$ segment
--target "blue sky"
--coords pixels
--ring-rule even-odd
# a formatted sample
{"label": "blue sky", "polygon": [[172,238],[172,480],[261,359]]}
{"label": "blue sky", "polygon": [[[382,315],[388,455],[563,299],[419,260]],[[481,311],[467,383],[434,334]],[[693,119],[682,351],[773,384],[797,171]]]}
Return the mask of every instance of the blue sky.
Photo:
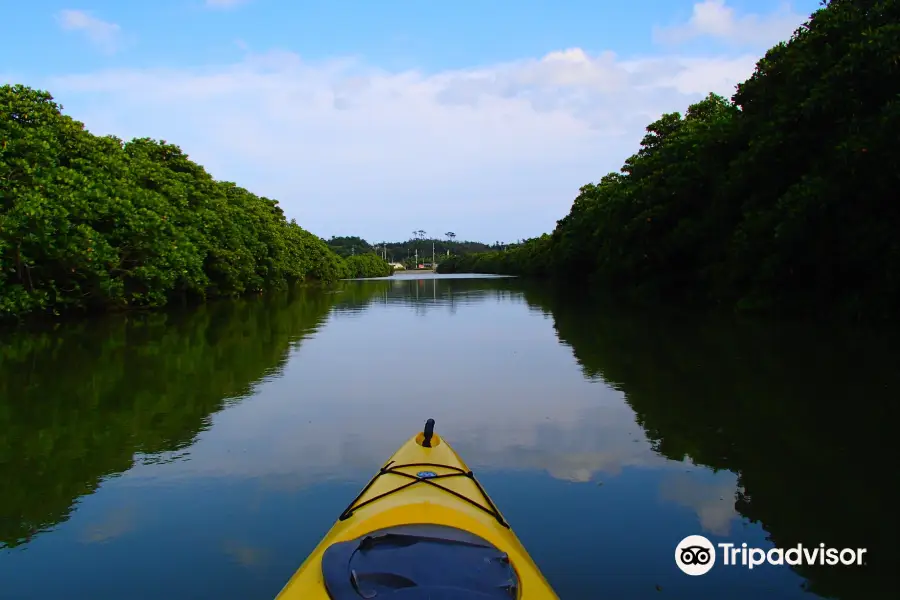
{"label": "blue sky", "polygon": [[351,1],[254,0],[60,1],[38,0],[6,6],[0,32],[6,46],[17,49],[0,63],[0,79],[50,90],[68,113],[96,133],[162,138],[179,145],[217,177],[280,200],[288,215],[318,235],[360,235],[372,241],[404,239],[415,229],[456,232],[459,238],[507,241],[548,232],[567,211],[580,186],[616,169],[636,149],[645,125],[666,111],[683,110],[710,90],[729,95],[768,47],[784,39],[818,7],[818,1],[728,0],[634,0],[627,2],[520,0],[433,2],[389,0]]}

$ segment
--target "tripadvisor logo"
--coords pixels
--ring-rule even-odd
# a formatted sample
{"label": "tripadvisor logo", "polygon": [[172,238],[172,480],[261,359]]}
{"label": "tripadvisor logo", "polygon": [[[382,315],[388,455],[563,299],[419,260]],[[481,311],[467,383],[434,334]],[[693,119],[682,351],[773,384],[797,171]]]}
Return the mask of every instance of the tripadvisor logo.
{"label": "tripadvisor logo", "polygon": [[862,548],[827,548],[823,543],[816,547],[805,547],[801,544],[787,549],[775,548],[767,550],[751,547],[744,543],[739,546],[733,543],[720,543],[715,546],[705,536],[691,535],[680,541],[675,550],[676,565],[686,574],[696,576],[705,574],[711,570],[717,561],[717,546],[721,551],[721,564],[727,566],[744,566],[749,569],[765,564],[778,565],[864,565],[863,555],[868,551]]}
{"label": "tripadvisor logo", "polygon": [[716,555],[714,546],[707,538],[697,535],[692,535],[685,538],[676,546],[675,555],[676,564],[684,573],[694,576],[706,574],[715,565]]}

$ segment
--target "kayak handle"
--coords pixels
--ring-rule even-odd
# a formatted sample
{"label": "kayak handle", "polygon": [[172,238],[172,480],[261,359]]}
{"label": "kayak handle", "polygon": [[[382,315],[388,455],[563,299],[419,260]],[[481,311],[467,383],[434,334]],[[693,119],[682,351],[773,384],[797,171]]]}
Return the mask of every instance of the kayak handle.
{"label": "kayak handle", "polygon": [[426,422],[424,429],[424,435],[422,445],[423,447],[430,448],[431,446],[431,440],[433,436],[434,430],[435,421],[433,418],[429,418]]}

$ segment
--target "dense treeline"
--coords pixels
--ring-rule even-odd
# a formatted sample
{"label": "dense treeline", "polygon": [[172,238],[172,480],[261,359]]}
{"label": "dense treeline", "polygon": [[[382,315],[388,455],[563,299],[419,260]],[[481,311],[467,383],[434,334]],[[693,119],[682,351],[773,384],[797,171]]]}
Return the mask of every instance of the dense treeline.
{"label": "dense treeline", "polygon": [[437,261],[449,255],[463,255],[514,246],[514,243],[507,246],[498,241],[492,245],[471,241],[456,241],[454,232],[447,232],[444,239],[433,237],[426,237],[426,232],[418,231],[409,240],[398,242],[380,242],[374,245],[357,236],[334,236],[325,243],[342,258],[365,253],[372,253],[384,257],[387,261],[401,263],[408,268],[412,268],[415,263],[416,252],[418,252],[419,262],[431,262],[432,251]]}
{"label": "dense treeline", "polygon": [[438,268],[439,273],[485,273],[544,276],[554,273],[554,257],[551,251],[552,237],[548,233],[540,237],[526,240],[503,249],[495,249],[485,252],[472,253],[465,255],[451,255],[439,263]]}
{"label": "dense treeline", "polygon": [[900,121],[900,0],[831,0],[794,33],[790,41],[773,47],[757,64],[754,74],[738,87],[731,101],[713,94],[681,113],[666,114],[649,126],[638,153],[626,160],[621,172],[608,174],[597,183],[584,186],[567,216],[558,222],[553,234],[508,251],[454,258],[440,264],[440,272],[481,271],[587,279],[639,299],[688,302],[778,313],[832,311],[864,318],[891,318],[900,304],[900,206],[900,150],[896,145]]}
{"label": "dense treeline", "polygon": [[[175,299],[195,300],[282,288],[293,282],[314,281],[328,282],[350,276],[351,266],[329,249],[325,242],[286,218],[277,201],[255,195],[232,183],[216,181],[176,146],[145,138],[124,143],[116,137],[91,135],[82,124],[63,114],[49,93],[18,85],[0,87],[0,319],[40,312],[60,313],[69,309],[104,310],[137,306],[160,307]],[[377,265],[376,273],[384,272],[385,266]],[[353,264],[358,275],[362,264]]]}
{"label": "dense treeline", "polygon": [[386,277],[392,275],[393,269],[390,264],[374,253],[367,253],[350,256],[344,260],[348,267],[349,277],[355,278],[368,277]]}
{"label": "dense treeline", "polygon": [[357,236],[333,236],[325,242],[335,253],[342,257],[346,258],[358,254],[366,253],[375,251],[373,247],[365,240]]}
{"label": "dense treeline", "polygon": [[[403,264],[407,268],[415,268],[417,263],[416,256],[418,256],[418,264],[431,263],[433,258],[438,264],[450,256],[463,256],[475,253],[489,252],[494,247],[484,243],[472,241],[458,241],[450,239],[428,238],[424,236],[401,242],[388,242],[383,245],[387,259]],[[377,245],[376,250],[382,247]]]}

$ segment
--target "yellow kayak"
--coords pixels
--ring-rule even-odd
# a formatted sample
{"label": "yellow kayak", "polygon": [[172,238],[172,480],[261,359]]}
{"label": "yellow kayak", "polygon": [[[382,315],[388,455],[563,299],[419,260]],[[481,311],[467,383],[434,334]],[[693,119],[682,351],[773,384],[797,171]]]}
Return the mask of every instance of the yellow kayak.
{"label": "yellow kayak", "polygon": [[446,441],[434,433],[434,420],[429,418],[423,430],[404,444],[359,494],[280,592],[277,600],[510,600],[559,600],[557,596],[510,527],[467,466]]}

